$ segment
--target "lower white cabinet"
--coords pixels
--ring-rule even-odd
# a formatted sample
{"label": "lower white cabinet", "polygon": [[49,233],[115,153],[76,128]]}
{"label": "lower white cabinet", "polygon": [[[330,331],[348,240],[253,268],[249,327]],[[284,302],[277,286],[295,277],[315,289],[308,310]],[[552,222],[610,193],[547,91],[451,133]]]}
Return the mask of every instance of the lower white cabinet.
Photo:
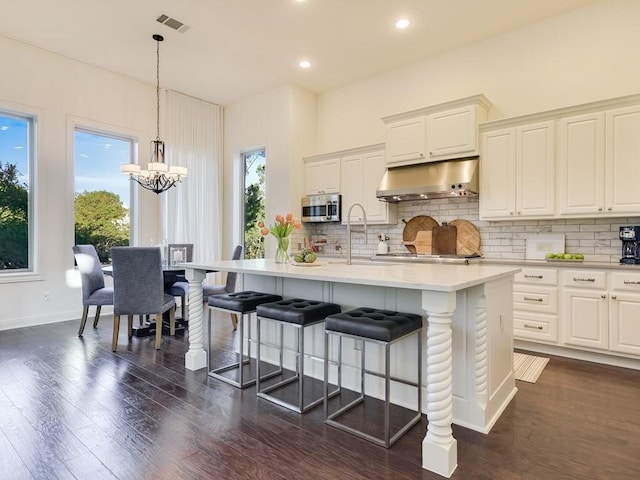
{"label": "lower white cabinet", "polygon": [[558,302],[557,269],[530,268],[525,268],[515,277],[513,290],[514,304],[514,337],[522,339],[554,343],[558,342]]}
{"label": "lower white cabinet", "polygon": [[640,359],[640,271],[628,271],[608,269],[570,268],[539,268],[523,267],[522,271],[516,275],[513,290],[514,314],[514,338],[530,342],[553,344],[561,347]]}

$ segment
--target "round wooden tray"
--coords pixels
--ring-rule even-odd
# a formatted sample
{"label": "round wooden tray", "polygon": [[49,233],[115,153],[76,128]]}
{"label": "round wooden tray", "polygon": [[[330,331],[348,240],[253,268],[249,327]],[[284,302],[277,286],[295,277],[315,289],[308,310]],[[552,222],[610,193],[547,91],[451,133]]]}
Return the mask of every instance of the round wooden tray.
{"label": "round wooden tray", "polygon": [[[422,215],[414,216],[408,221],[401,219],[405,224],[403,231],[403,242],[413,242],[417,239],[419,231],[431,231],[433,227],[439,225],[437,221],[430,216]],[[417,253],[415,245],[405,245],[406,247],[411,253]]]}
{"label": "round wooden tray", "polygon": [[468,221],[460,219],[457,219],[449,222],[449,225],[456,226],[457,230],[456,243],[456,253],[459,255],[480,255],[480,233],[477,227],[472,223]]}

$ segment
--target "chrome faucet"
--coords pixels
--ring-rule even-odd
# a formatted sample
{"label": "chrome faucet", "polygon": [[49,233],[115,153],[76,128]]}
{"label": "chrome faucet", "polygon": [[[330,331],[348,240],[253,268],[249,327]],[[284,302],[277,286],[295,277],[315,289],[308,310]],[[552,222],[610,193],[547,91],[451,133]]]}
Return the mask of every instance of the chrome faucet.
{"label": "chrome faucet", "polygon": [[[351,244],[351,234],[352,232],[364,233],[364,244],[368,243],[367,242],[367,219],[365,210],[363,206],[359,203],[353,203],[350,207],[348,211],[347,218],[347,265],[352,265],[351,258],[352,247]],[[354,206],[359,206],[363,214],[364,228],[363,230],[352,230],[351,225],[351,212]]]}

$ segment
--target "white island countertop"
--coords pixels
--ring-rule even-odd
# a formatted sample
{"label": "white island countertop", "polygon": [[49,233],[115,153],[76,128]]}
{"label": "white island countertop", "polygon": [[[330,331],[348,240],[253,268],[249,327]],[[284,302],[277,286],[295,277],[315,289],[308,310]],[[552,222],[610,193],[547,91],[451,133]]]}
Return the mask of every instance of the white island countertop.
{"label": "white island countertop", "polygon": [[[191,371],[207,366],[207,353],[204,349],[203,304],[202,282],[209,271],[237,272],[243,276],[241,283],[243,289],[337,303],[343,308],[364,306],[417,313],[423,316],[422,349],[403,351],[401,369],[406,375],[422,366],[422,411],[428,418],[427,432],[422,443],[422,462],[424,468],[450,478],[457,465],[457,443],[452,433],[452,422],[483,433],[488,433],[517,391],[513,374],[513,276],[522,269],[516,266],[475,264],[467,265],[387,263],[368,261],[356,261],[350,266],[346,262],[321,260],[311,265],[276,264],[273,259],[201,261],[181,264],[189,281],[189,350],[185,355],[185,367]],[[305,352],[315,350],[318,357],[324,356],[324,342],[306,345]],[[381,396],[375,385],[369,385],[368,394]],[[399,402],[410,402],[408,395],[397,392]],[[351,381],[354,385],[358,381],[354,376]]]}
{"label": "white island countertop", "polygon": [[511,276],[520,271],[519,267],[503,265],[482,265],[420,264],[369,262],[358,262],[351,265],[341,262],[318,261],[317,263],[305,265],[285,264],[277,264],[271,259],[258,259],[256,260],[228,260],[185,263],[181,265],[187,268],[216,270],[228,272],[248,273],[256,275],[274,276],[354,284],[447,292],[452,292]]}

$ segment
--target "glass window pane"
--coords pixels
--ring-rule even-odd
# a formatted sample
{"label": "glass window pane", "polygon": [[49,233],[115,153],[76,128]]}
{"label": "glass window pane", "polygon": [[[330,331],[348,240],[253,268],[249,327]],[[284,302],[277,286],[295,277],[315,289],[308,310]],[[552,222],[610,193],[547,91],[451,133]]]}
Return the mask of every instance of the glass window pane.
{"label": "glass window pane", "polygon": [[31,195],[29,187],[31,183],[31,167],[33,120],[29,118],[16,116],[0,112],[0,271],[10,271],[32,269],[30,250],[31,217],[30,213]]}
{"label": "glass window pane", "polygon": [[130,245],[130,182],[128,177],[120,173],[120,164],[132,162],[133,140],[111,136],[86,130],[75,129],[75,156],[75,244],[91,244],[95,246],[101,261],[108,262],[110,257],[111,246]]}
{"label": "glass window pane", "polygon": [[258,221],[264,220],[265,210],[265,179],[266,157],[265,150],[261,149],[243,154],[244,172],[245,172],[244,181],[244,256],[249,259],[254,258],[264,258],[264,240],[257,227]]}

